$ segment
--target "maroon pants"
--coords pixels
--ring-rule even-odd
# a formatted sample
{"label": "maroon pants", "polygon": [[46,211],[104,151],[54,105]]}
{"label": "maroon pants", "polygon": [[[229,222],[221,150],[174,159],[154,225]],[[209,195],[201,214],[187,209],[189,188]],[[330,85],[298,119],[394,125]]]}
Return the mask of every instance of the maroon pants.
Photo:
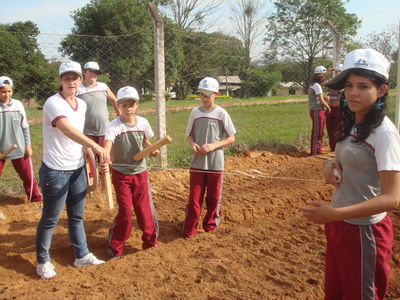
{"label": "maroon pants", "polygon": [[329,144],[331,151],[335,151],[335,147],[337,142],[340,137],[341,131],[341,108],[342,107],[339,106],[335,107],[331,107],[331,111],[330,113],[326,113],[326,124],[329,140]]}
{"label": "maroon pants", "polygon": [[223,176],[223,171],[209,171],[190,168],[190,191],[189,198],[186,210],[186,214],[184,224],[184,236],[188,237],[196,235],[198,232],[197,226],[200,217],[203,200],[206,191],[207,189],[206,202],[206,206],[207,210],[203,220],[203,229],[208,232],[218,228],[220,221],[220,216],[219,212],[221,199]]}
{"label": "maroon pants", "polygon": [[[23,186],[29,201],[32,202],[37,202],[42,201],[42,196],[38,188],[37,182],[33,174],[33,168],[31,162],[31,157],[21,157],[23,158],[15,159],[11,160],[14,168],[23,182]],[[5,160],[0,160],[0,175],[1,175],[3,168],[5,164]]]}
{"label": "maroon pants", "polygon": [[343,300],[366,299],[384,299],[385,294],[388,286],[390,269],[389,263],[392,249],[393,235],[392,221],[388,215],[383,220],[376,224],[370,225],[354,225],[344,222],[333,222],[325,225],[325,233],[327,241],[325,259],[325,300],[335,300],[339,299]]}
{"label": "maroon pants", "polygon": [[325,111],[323,110],[310,110],[310,114],[312,121],[312,126],[310,151],[310,155],[312,156],[323,153],[322,152],[322,144],[324,127],[325,119]]}
{"label": "maroon pants", "polygon": [[[105,137],[106,136],[94,136],[86,135],[88,138],[92,140],[98,144],[102,147],[104,147]],[[90,177],[94,177],[94,165],[92,161],[90,159],[89,162],[89,175]],[[98,159],[97,155],[95,155],[96,159]],[[88,160],[88,157],[87,158]]]}
{"label": "maroon pants", "polygon": [[132,229],[132,207],[134,209],[139,227],[142,231],[142,248],[145,249],[152,247],[157,246],[158,222],[155,213],[154,205],[151,198],[151,193],[148,178],[147,171],[138,174],[130,175],[124,174],[112,169],[112,180],[116,194],[118,206],[118,213],[116,217],[109,243],[109,248],[111,248],[114,256],[121,256],[123,252],[123,245],[130,236]]}

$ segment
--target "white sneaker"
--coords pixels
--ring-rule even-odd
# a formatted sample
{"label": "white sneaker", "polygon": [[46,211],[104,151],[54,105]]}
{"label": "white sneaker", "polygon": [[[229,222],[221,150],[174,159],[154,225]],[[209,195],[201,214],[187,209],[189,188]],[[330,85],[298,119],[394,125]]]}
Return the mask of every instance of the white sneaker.
{"label": "white sneaker", "polygon": [[74,266],[79,268],[80,267],[88,265],[98,265],[104,263],[105,263],[105,261],[97,259],[92,253],[90,253],[88,254],[82,258],[78,259],[77,257],[74,262]]}
{"label": "white sneaker", "polygon": [[50,262],[45,262],[47,263],[39,264],[37,265],[36,270],[38,275],[43,279],[50,278],[56,275],[55,268]]}

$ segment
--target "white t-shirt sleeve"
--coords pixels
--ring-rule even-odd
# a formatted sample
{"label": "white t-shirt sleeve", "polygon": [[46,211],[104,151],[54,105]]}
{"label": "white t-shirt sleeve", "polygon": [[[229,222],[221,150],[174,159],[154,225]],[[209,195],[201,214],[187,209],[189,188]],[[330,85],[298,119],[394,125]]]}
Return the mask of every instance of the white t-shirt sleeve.
{"label": "white t-shirt sleeve", "polygon": [[317,83],[314,84],[309,87],[314,90],[316,95],[322,94],[323,93],[321,85]]}
{"label": "white t-shirt sleeve", "polygon": [[194,112],[196,108],[194,108],[191,112],[189,117],[187,126],[186,131],[186,136],[190,136],[191,132],[193,128],[194,118]]}
{"label": "white t-shirt sleeve", "polygon": [[226,111],[223,116],[223,121],[225,129],[226,132],[228,136],[231,136],[235,134],[236,132],[236,130],[230,117],[228,113]]}
{"label": "white t-shirt sleeve", "polygon": [[64,106],[57,104],[56,99],[54,98],[50,98],[45,104],[46,108],[44,110],[48,117],[53,127],[54,126],[56,125],[54,124],[58,119],[63,118],[67,118],[67,117],[63,110]]}
{"label": "white t-shirt sleeve", "polygon": [[376,135],[375,154],[378,171],[400,171],[400,139],[398,133],[390,130],[385,130]]}
{"label": "white t-shirt sleeve", "polygon": [[116,119],[107,124],[105,135],[105,140],[109,140],[113,142],[113,144],[116,137],[118,134],[118,132],[117,132],[119,128],[118,124],[122,124],[119,122],[118,123],[118,119]]}
{"label": "white t-shirt sleeve", "polygon": [[144,121],[144,128],[145,126],[144,130],[145,138],[147,139],[151,139],[154,135],[154,133],[148,121],[146,120],[148,119],[143,119]]}

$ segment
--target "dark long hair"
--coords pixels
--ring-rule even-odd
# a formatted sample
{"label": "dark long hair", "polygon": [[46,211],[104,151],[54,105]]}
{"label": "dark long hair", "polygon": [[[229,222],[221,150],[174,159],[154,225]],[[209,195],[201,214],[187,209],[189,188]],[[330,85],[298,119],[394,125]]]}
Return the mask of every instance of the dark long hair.
{"label": "dark long hair", "polygon": [[[380,102],[381,104],[379,109],[377,109],[374,104],[367,113],[361,123],[357,124],[355,122],[355,113],[350,110],[345,99],[344,91],[341,96],[342,116],[341,131],[341,135],[339,141],[343,140],[350,135],[351,130],[355,125],[355,138],[354,142],[361,143],[366,140],[376,127],[377,128],[381,123],[386,115],[388,94],[387,92],[381,97],[377,98],[376,102]],[[378,87],[383,84],[388,84],[388,80],[384,77],[376,72],[361,68],[357,68],[350,71],[346,77],[351,74],[352,74],[368,78]]]}

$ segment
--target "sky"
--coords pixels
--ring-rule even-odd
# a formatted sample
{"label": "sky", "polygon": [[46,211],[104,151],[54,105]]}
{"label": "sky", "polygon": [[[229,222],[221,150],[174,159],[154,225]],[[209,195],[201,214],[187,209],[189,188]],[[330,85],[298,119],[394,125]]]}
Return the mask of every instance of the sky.
{"label": "sky", "polygon": [[[65,34],[69,33],[74,24],[70,16],[73,11],[82,7],[89,3],[89,0],[13,0],[7,2],[7,6],[2,5],[0,23],[10,23],[18,21],[32,21],[38,25],[39,29],[42,33],[54,33]],[[347,11],[351,13],[355,13],[362,21],[362,25],[359,31],[358,38],[361,38],[372,32],[381,32],[386,29],[391,25],[395,26],[398,25],[400,17],[400,0],[351,0],[344,5]],[[229,1],[237,1],[235,0],[226,0]],[[7,0],[0,0],[2,2]]]}
{"label": "sky", "polygon": [[[59,57],[57,44],[58,45],[64,34],[70,33],[74,23],[71,17],[71,13],[76,10],[81,8],[91,2],[88,0],[9,0],[6,6],[2,6],[1,12],[0,23],[12,23],[18,21],[31,21],[36,23],[41,33],[46,34],[39,36],[38,41],[43,52],[48,58]],[[343,0],[347,12],[356,14],[362,22],[362,24],[355,39],[361,41],[370,33],[375,32],[379,33],[398,26],[400,18],[400,0]],[[212,31],[221,31],[234,34],[234,30],[231,23],[228,15],[230,11],[229,3],[237,0],[224,0],[224,6],[218,11],[216,16],[210,22],[216,21]],[[258,49],[259,53],[252,52],[252,57],[256,59],[261,55],[263,47],[256,46],[252,49]],[[269,15],[273,6],[270,0],[265,9],[264,15]],[[256,44],[262,44],[262,36]],[[7,0],[0,0],[0,4],[5,1]],[[200,0],[205,2],[213,0]]]}

